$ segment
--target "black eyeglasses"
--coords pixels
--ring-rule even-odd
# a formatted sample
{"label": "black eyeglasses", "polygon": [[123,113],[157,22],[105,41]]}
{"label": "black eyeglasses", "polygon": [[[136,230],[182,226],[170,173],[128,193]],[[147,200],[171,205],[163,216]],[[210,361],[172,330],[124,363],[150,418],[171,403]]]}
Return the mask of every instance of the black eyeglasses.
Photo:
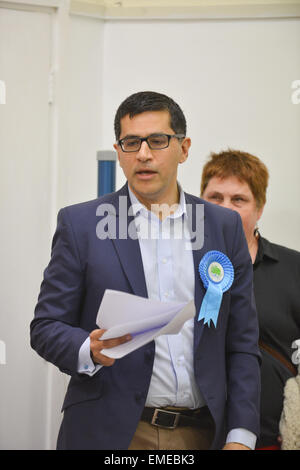
{"label": "black eyeglasses", "polygon": [[144,138],[138,137],[132,136],[134,137],[126,137],[122,139],[117,141],[118,145],[120,145],[123,152],[136,152],[140,150],[142,142],[146,141],[150,149],[155,150],[159,150],[169,147],[170,139],[174,137],[178,139],[182,139],[186,136],[183,134],[171,134],[173,135],[165,134],[152,134]]}

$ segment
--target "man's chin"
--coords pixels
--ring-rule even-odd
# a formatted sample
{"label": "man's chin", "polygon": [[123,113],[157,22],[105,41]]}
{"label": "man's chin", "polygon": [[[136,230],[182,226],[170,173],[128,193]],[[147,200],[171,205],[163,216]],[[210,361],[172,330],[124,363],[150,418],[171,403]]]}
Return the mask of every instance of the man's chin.
{"label": "man's chin", "polygon": [[159,194],[159,188],[154,186],[154,185],[149,182],[145,182],[141,183],[140,182],[133,184],[129,183],[130,188],[137,198],[142,201],[149,201],[149,203],[155,203]]}

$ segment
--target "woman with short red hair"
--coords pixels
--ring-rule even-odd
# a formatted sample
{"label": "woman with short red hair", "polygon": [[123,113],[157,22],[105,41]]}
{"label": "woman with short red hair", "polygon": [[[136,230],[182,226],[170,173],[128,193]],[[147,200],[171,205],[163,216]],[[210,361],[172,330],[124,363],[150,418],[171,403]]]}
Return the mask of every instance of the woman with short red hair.
{"label": "woman with short red hair", "polygon": [[282,246],[270,242],[261,236],[258,230],[257,223],[262,215],[265,204],[269,175],[268,169],[260,159],[248,153],[230,149],[219,153],[212,153],[203,170],[201,184],[201,196],[208,201],[236,211],[240,214],[244,230],[253,264],[254,280],[254,291],[257,308],[260,331],[260,344],[262,355],[261,378],[262,383],[261,394],[261,435],[257,445],[257,449],[280,449],[279,436],[279,423],[283,405],[283,397],[284,387],[287,379],[296,374],[296,370],[291,361],[293,352],[292,343],[300,337],[300,253]]}

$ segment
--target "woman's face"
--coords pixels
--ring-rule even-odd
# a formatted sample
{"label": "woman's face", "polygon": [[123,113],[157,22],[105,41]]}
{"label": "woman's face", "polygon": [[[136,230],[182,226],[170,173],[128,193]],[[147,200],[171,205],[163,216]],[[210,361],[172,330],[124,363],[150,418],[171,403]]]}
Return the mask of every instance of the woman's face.
{"label": "woman's face", "polygon": [[253,236],[256,224],[263,212],[263,207],[259,209],[257,207],[256,201],[248,184],[244,181],[239,180],[236,176],[226,177],[228,178],[213,177],[211,178],[202,196],[205,200],[236,211],[240,214],[242,221],[245,234],[247,241],[249,242]]}

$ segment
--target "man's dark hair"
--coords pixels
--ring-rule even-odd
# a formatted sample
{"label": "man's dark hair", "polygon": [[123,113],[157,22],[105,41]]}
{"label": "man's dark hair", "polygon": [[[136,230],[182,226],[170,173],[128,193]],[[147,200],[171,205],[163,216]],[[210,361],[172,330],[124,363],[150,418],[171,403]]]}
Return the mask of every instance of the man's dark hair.
{"label": "man's dark hair", "polygon": [[131,118],[146,111],[168,111],[170,115],[170,126],[176,134],[182,134],[186,135],[186,119],[179,105],[172,99],[166,95],[150,91],[145,91],[133,94],[124,100],[119,107],[115,116],[114,127],[116,140],[119,140],[121,133],[121,119],[127,115]]}

